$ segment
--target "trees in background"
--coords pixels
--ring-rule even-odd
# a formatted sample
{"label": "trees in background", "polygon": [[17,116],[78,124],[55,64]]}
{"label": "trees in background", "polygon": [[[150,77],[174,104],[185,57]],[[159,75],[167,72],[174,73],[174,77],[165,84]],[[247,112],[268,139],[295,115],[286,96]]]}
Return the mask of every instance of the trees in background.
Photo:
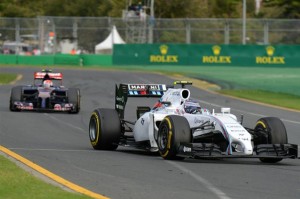
{"label": "trees in background", "polygon": [[[86,16],[97,17],[101,16],[120,17],[122,16],[122,10],[126,9],[128,0],[33,0],[0,0],[0,17],[25,17],[48,16]],[[240,18],[242,10],[242,0],[155,0],[155,14],[156,18]],[[262,7],[259,14],[255,13],[255,0],[247,0],[247,13],[249,17],[289,18],[300,18],[300,0],[262,0]],[[131,0],[136,3],[144,1],[142,0]]]}
{"label": "trees in background", "polygon": [[263,2],[265,9],[264,11],[266,16],[268,16],[268,13],[272,11],[272,9],[276,9],[272,12],[277,12],[276,13],[273,14],[278,18],[300,19],[300,1],[298,0],[264,0]]}

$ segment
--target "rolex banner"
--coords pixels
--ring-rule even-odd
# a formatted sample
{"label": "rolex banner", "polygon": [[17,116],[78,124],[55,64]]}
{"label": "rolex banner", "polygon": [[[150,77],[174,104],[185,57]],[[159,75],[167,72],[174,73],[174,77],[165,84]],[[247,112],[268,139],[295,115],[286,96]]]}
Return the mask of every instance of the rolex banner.
{"label": "rolex banner", "polygon": [[113,64],[118,65],[196,65],[229,66],[279,66],[300,67],[300,45],[220,45],[180,44],[114,44],[113,60]]}

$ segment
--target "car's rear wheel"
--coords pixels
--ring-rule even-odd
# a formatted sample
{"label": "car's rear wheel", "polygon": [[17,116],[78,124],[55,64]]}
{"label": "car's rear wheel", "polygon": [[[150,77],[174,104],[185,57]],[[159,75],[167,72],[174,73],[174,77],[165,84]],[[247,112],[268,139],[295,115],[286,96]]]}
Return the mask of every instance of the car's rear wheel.
{"label": "car's rear wheel", "polygon": [[94,110],[90,118],[89,127],[89,134],[91,145],[92,145],[94,149],[101,150],[113,150],[117,149],[121,134],[121,124],[117,111],[113,109],[108,109],[101,108]]}
{"label": "car's rear wheel", "polygon": [[22,97],[22,86],[15,86],[17,87],[13,87],[11,91],[10,101],[10,105],[9,107],[10,111],[19,111],[21,110],[17,109],[15,105],[13,104],[18,101],[20,102]]}
{"label": "car's rear wheel", "polygon": [[190,143],[191,141],[191,132],[190,127],[188,122],[185,117],[174,115],[169,115],[164,118],[160,124],[158,132],[157,141],[158,146],[160,154],[164,159],[172,160],[177,159],[185,159],[182,157],[177,156],[179,148],[181,143]]}
{"label": "car's rear wheel", "polygon": [[69,103],[73,104],[73,106],[74,106],[72,111],[69,112],[71,113],[75,113],[75,114],[79,113],[80,109],[80,90],[77,88],[69,88],[67,92],[68,98]]}
{"label": "car's rear wheel", "polygon": [[[262,139],[260,140],[261,144],[286,144],[288,141],[285,125],[283,123],[279,118],[273,117],[266,117],[258,120],[255,127],[255,131],[259,132],[262,131],[266,133],[267,133],[267,135],[266,139]],[[260,161],[267,163],[274,163],[278,162],[282,160],[282,158],[260,158]]]}

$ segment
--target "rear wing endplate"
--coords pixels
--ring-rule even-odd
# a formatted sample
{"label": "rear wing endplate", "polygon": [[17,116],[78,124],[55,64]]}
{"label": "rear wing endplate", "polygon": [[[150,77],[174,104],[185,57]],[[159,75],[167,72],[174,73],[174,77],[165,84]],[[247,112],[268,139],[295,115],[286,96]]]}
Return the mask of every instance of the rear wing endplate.
{"label": "rear wing endplate", "polygon": [[118,113],[120,118],[124,120],[124,112],[128,97],[147,97],[158,98],[162,96],[167,89],[167,86],[164,84],[120,84],[118,87],[116,84],[115,93],[115,109]]}

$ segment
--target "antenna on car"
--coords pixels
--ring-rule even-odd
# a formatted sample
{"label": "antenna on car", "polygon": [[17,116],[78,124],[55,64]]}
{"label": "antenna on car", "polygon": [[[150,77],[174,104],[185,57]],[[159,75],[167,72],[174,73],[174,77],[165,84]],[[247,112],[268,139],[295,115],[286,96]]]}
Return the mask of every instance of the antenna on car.
{"label": "antenna on car", "polygon": [[179,85],[177,84],[181,85],[182,88],[185,88],[185,85],[192,85],[192,81],[176,81],[175,80],[174,85]]}

